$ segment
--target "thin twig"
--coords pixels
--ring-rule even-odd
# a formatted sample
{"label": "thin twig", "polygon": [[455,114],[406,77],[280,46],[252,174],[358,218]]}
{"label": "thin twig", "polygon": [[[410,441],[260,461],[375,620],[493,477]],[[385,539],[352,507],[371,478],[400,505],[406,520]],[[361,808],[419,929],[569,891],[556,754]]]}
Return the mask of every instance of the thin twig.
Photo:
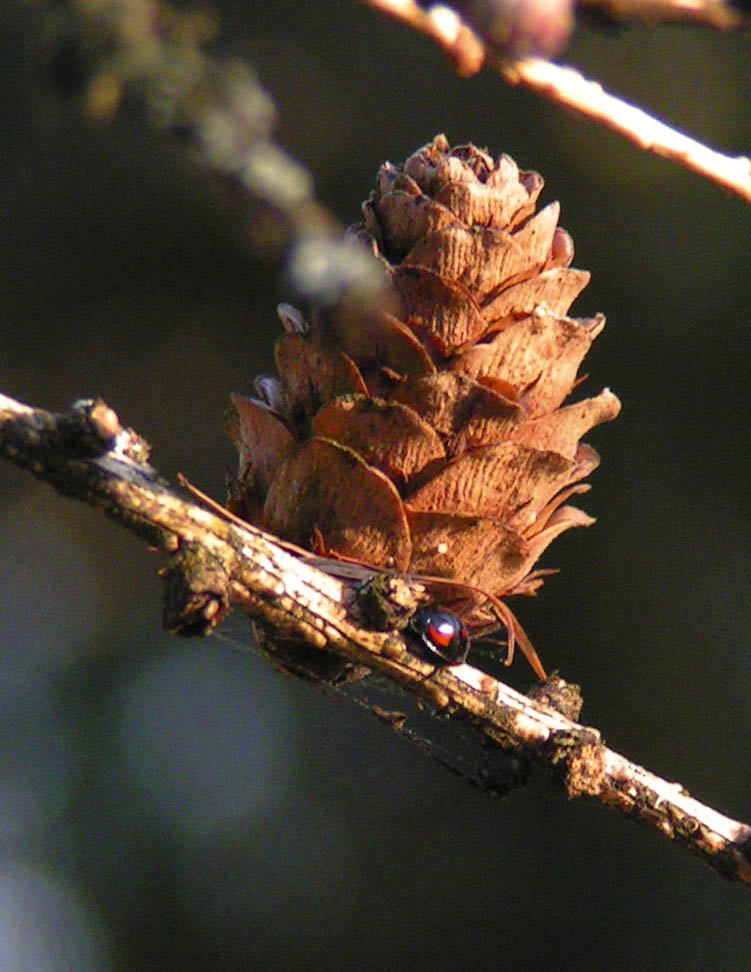
{"label": "thin twig", "polygon": [[[193,575],[181,630],[209,630],[230,604],[237,606],[285,639],[293,639],[321,656],[334,655],[385,677],[462,725],[484,744],[544,768],[569,797],[592,796],[689,849],[725,877],[751,884],[751,826],[728,818],[690,797],[678,784],[667,782],[605,747],[598,730],[574,722],[550,706],[523,695],[469,665],[438,669],[412,652],[409,642],[399,632],[377,632],[363,627],[358,615],[352,586],[291,554],[259,529],[229,521],[182,498],[163,482],[147,461],[146,443],[130,430],[122,428],[116,414],[101,401],[78,402],[68,414],[56,415],[0,395],[0,455],[63,492],[92,504],[172,556],[172,577],[180,568]],[[474,781],[482,780],[482,767],[432,753]],[[378,716],[399,730],[400,715],[371,707]],[[196,576],[204,582],[203,590],[196,586]]]}
{"label": "thin twig", "polygon": [[566,107],[619,133],[641,148],[678,163],[729,190],[751,204],[751,158],[726,156],[681,133],[652,117],[648,113],[605,91],[599,83],[587,79],[575,68],[557,65],[544,59],[505,60],[484,46],[482,42],[454,12],[439,4],[425,11],[412,0],[363,0],[369,5],[430,37],[446,51],[461,75],[474,74],[486,62],[509,83],[523,85],[555,103]]}
{"label": "thin twig", "polygon": [[599,16],[621,21],[638,21],[651,25],[658,23],[685,23],[699,25],[721,30],[743,29],[749,26],[749,15],[726,0],[577,0],[577,6],[581,8],[592,8]]}
{"label": "thin twig", "polygon": [[496,67],[510,83],[523,84],[555,102],[580,112],[623,135],[643,149],[677,162],[702,175],[751,202],[751,159],[742,156],[731,157],[715,151],[652,117],[646,112],[606,92],[599,83],[586,79],[575,68],[558,66],[550,62],[535,58],[503,65],[499,62]]}

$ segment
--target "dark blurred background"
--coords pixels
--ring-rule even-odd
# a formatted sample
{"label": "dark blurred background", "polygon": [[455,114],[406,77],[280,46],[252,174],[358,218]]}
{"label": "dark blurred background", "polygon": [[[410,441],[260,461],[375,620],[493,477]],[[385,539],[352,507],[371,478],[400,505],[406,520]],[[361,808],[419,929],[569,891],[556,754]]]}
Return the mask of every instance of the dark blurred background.
{"label": "dark blurred background", "polygon": [[[504,801],[481,796],[361,711],[276,673],[253,651],[244,618],[230,619],[221,639],[181,642],[160,632],[160,559],[110,522],[6,465],[0,472],[0,968],[38,972],[93,969],[419,969],[442,972],[459,968],[747,970],[749,890],[725,883],[685,853],[592,803],[567,803],[539,779]],[[543,564],[562,568],[535,599],[514,605],[547,666],[584,686],[583,720],[601,728],[609,744],[732,816],[751,819],[748,724],[751,720],[751,613],[747,596],[749,507],[750,208],[739,199],[489,74],[459,81],[438,49],[355,1],[244,3],[214,2],[224,24],[217,50],[250,58],[279,108],[278,140],[314,173],[320,199],[345,223],[355,220],[381,161],[398,161],[441,130],[455,143],[471,140],[545,175],[544,203],[558,198],[581,265],[594,273],[574,312],[606,312],[609,323],[585,362],[588,394],[610,385],[623,401],[622,416],[589,436],[604,460],[583,505],[599,522],[554,543]],[[232,451],[222,428],[229,391],[249,391],[254,374],[271,370],[278,301],[291,298],[279,272],[237,250],[213,206],[134,111],[99,126],[42,88],[28,16],[6,5],[0,37],[1,391],[52,410],[98,393],[153,444],[154,463],[170,479],[179,471],[220,499]],[[682,28],[579,30],[565,58],[616,92],[731,155],[751,150],[750,39]],[[509,678],[524,689],[532,675],[519,660]]]}

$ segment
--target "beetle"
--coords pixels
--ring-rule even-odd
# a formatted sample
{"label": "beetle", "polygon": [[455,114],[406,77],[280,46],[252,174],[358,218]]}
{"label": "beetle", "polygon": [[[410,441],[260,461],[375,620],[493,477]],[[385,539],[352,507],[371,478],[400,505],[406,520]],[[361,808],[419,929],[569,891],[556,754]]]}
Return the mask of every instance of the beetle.
{"label": "beetle", "polygon": [[440,665],[455,665],[463,663],[466,659],[470,648],[470,637],[466,627],[459,617],[447,611],[428,606],[418,609],[410,621],[410,629],[417,636],[430,659]]}

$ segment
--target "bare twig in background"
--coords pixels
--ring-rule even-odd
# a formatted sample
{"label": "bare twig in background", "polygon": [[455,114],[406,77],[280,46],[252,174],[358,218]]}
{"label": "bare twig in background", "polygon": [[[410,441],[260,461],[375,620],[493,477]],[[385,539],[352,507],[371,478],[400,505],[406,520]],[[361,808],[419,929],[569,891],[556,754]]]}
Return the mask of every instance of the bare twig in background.
{"label": "bare twig in background", "polygon": [[[644,111],[604,91],[599,83],[588,80],[575,69],[538,58],[515,60],[503,59],[486,47],[454,11],[442,5],[435,5],[426,11],[411,0],[364,0],[367,4],[429,36],[447,52],[459,73],[465,75],[476,73],[486,61],[511,84],[522,84],[554,102],[573,110],[618,132],[641,148],[676,162],[729,190],[751,203],[751,159],[743,156],[731,157],[715,151],[652,117]],[[672,10],[680,9],[678,4],[670,4]]]}
{"label": "bare twig in background", "polygon": [[78,92],[86,114],[96,119],[109,118],[126,99],[144,109],[144,121],[170,141],[179,162],[192,166],[194,177],[207,182],[219,200],[221,213],[240,239],[263,258],[283,263],[291,284],[300,296],[325,304],[346,299],[359,308],[381,300],[384,282],[380,269],[362,248],[344,236],[336,219],[315,197],[312,176],[272,139],[275,106],[247,64],[239,59],[215,59],[205,49],[215,26],[205,13],[179,12],[156,0],[107,0],[94,4],[75,1],[67,4],[42,3],[32,8],[40,23],[49,82],[60,93]]}
{"label": "bare twig in background", "polygon": [[663,23],[689,23],[724,30],[748,28],[750,22],[749,15],[725,0],[577,0],[577,6],[584,9],[591,8],[599,16],[604,16],[621,21],[641,21],[648,24]]}
{"label": "bare twig in background", "polygon": [[524,84],[556,102],[583,113],[628,138],[641,148],[680,163],[751,202],[751,159],[744,157],[730,157],[713,150],[652,117],[644,111],[606,92],[599,83],[585,79],[575,68],[562,67],[540,59],[528,59],[498,66],[505,78],[513,83]]}
{"label": "bare twig in background", "polygon": [[[141,98],[154,125],[173,136],[180,155],[193,159],[227,202],[225,214],[254,245],[283,252],[294,287],[304,296],[329,302],[348,292],[361,303],[382,285],[370,261],[338,235],[335,219],[315,200],[310,174],[271,140],[274,106],[245,63],[234,60],[223,63],[205,54],[205,43],[213,25],[202,16],[170,12],[155,0],[107,0],[96,5],[74,2],[54,11],[58,41],[49,43],[53,78],[79,76],[87,111],[96,117],[111,114],[126,95]],[[751,202],[751,159],[721,154],[651,117],[648,113],[606,92],[575,69],[535,57],[514,60],[493,49],[452,8],[437,3],[425,10],[413,0],[364,0],[369,6],[431,37],[448,53],[460,75],[476,74],[486,61],[511,84],[521,84],[551,100],[617,131],[641,148],[677,162]],[[748,26],[748,18],[721,0],[590,0],[584,5],[618,18],[683,19],[724,28]]]}
{"label": "bare twig in background", "polygon": [[[549,705],[520,694],[495,679],[467,665],[439,669],[413,654],[406,639],[397,632],[378,632],[361,627],[352,586],[310,565],[261,531],[228,520],[182,499],[149,467],[146,443],[130,430],[123,429],[116,414],[101,401],[80,402],[68,413],[56,415],[0,395],[0,455],[70,496],[86,501],[172,556],[171,577],[182,570],[191,575],[190,596],[183,600],[180,631],[208,632],[230,605],[235,605],[283,639],[294,639],[316,653],[331,653],[388,678],[433,709],[466,727],[486,749],[511,753],[514,760],[542,766],[569,797],[592,796],[692,851],[725,877],[751,885],[751,826],[728,818],[691,798],[679,784],[667,782],[605,747],[597,730],[574,722]],[[435,752],[431,754],[482,786],[484,773],[482,764],[464,764]],[[562,681],[553,679],[539,687],[538,698],[554,699]],[[401,716],[370,706],[371,710],[399,732]]]}

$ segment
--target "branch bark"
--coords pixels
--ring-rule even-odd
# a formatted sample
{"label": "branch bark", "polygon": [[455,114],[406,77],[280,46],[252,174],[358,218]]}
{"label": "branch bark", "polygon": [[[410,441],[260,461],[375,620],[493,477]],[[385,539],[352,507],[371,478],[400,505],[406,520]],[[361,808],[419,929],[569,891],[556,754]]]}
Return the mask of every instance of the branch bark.
{"label": "branch bark", "polygon": [[[78,401],[67,414],[53,414],[0,395],[0,455],[64,493],[92,504],[172,557],[168,570],[167,625],[180,633],[208,633],[232,605],[263,624],[271,657],[280,658],[273,644],[289,642],[306,647],[314,657],[343,659],[346,664],[380,674],[463,729],[478,743],[478,755],[462,762],[433,748],[431,754],[478,784],[493,789],[503,788],[498,775],[487,772],[493,756],[507,757],[507,766],[539,765],[569,797],[590,796],[645,825],[694,853],[725,877],[751,885],[751,826],[728,818],[691,797],[679,784],[667,782],[604,746],[599,730],[577,723],[550,704],[567,697],[570,688],[558,678],[541,684],[531,699],[467,664],[438,669],[414,653],[414,645],[399,631],[374,631],[364,625],[354,582],[317,568],[301,552],[250,526],[207,510],[179,496],[148,463],[148,446],[134,431],[122,427],[116,413],[101,401]],[[403,715],[370,705],[371,711],[418,744],[426,742],[406,729]],[[405,584],[418,597],[419,584]],[[516,771],[514,783],[524,774]]]}

